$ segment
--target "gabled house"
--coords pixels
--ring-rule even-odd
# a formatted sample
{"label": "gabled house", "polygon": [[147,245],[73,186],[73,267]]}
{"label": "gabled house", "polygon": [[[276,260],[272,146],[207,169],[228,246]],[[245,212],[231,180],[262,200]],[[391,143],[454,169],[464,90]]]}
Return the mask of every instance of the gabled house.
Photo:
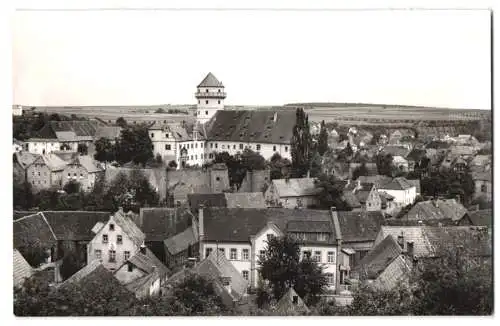
{"label": "gabled house", "polygon": [[492,209],[484,209],[482,210],[476,210],[470,211],[466,214],[459,220],[457,224],[463,226],[469,225],[472,226],[483,226],[492,227],[493,215]]}
{"label": "gabled house", "polygon": [[[367,211],[381,211],[381,200],[378,191],[373,183],[361,182],[359,180],[353,181],[348,180],[345,188],[343,192],[345,198],[349,206],[354,209],[363,209]],[[349,197],[353,197],[348,194],[349,193],[355,196],[355,200]]]}
{"label": "gabled house", "polygon": [[193,268],[189,269],[184,269],[173,275],[168,279],[166,286],[166,292],[170,288],[180,283],[191,274],[194,274],[203,277],[211,282],[214,287],[215,292],[220,296],[224,305],[228,308],[233,308],[239,304],[246,295],[249,284],[248,280],[244,279],[240,273],[231,262],[227,260],[226,256],[221,252],[213,251],[205,258],[195,264]]}
{"label": "gabled house", "polygon": [[426,150],[424,149],[419,149],[415,148],[405,157],[408,163],[408,170],[410,171],[414,171],[416,167],[420,167],[421,165],[422,160],[426,157]]}
{"label": "gabled house", "polygon": [[398,206],[403,207],[414,203],[416,198],[416,189],[415,185],[409,183],[406,178],[402,177],[397,177],[390,182],[379,186],[377,191],[382,191],[387,193],[394,197],[394,203]]}
{"label": "gabled house", "polygon": [[13,253],[13,281],[14,287],[19,287],[23,284],[26,279],[31,277],[34,273],[34,269],[30,265],[18,250],[14,248]]}
{"label": "gabled house", "polygon": [[292,178],[290,179],[277,179],[273,180],[264,195],[266,203],[269,207],[282,207],[291,209],[298,208],[306,208],[318,204],[318,200],[317,196],[322,190],[316,187],[314,178]]}
{"label": "gabled house", "polygon": [[398,155],[394,156],[393,155],[393,160],[392,162],[393,166],[403,172],[408,172],[409,170],[409,164],[407,160],[402,156]]}
{"label": "gabled house", "polygon": [[17,152],[13,154],[13,179],[14,183],[18,184],[22,184],[27,181],[27,171],[28,167],[36,161],[39,157],[39,155],[30,153],[29,152],[21,151],[22,152]]}
{"label": "gabled house", "polygon": [[87,155],[83,156],[77,156],[66,165],[63,171],[63,186],[71,181],[81,183],[81,190],[88,191],[92,190],[95,183],[99,176],[104,176],[104,171],[99,165],[92,157]]}
{"label": "gabled house", "polygon": [[468,212],[466,208],[461,203],[454,199],[447,199],[443,200],[439,199],[435,199],[431,200],[416,203],[402,218],[402,220],[412,220],[425,222],[432,220],[450,220],[455,223],[461,220]]}
{"label": "gabled house", "polygon": [[385,215],[394,216],[398,214],[400,210],[396,204],[394,203],[394,199],[395,197],[383,191],[378,191],[381,201],[381,210]]}
{"label": "gabled house", "polygon": [[278,315],[284,316],[303,315],[307,314],[311,311],[304,302],[302,298],[298,295],[291,286],[288,291],[284,294],[278,302],[276,306],[275,310]]}
{"label": "gabled house", "polygon": [[488,202],[492,201],[492,172],[490,169],[489,171],[479,172],[473,172],[471,173],[474,184],[474,198],[482,198]]}
{"label": "gabled house", "polygon": [[388,235],[371,250],[359,263],[355,268],[353,274],[356,274],[359,279],[373,286],[378,289],[385,290],[392,290],[399,282],[404,280],[408,277],[412,267],[412,259],[407,257],[402,248],[397,242],[392,235]]}
{"label": "gabled house", "polygon": [[187,263],[189,258],[197,258],[199,251],[199,241],[197,225],[196,222],[183,231],[168,238],[164,241],[166,257],[166,263],[169,268],[174,269],[177,267],[181,267]]}
{"label": "gabled house", "polygon": [[28,183],[31,183],[33,189],[37,191],[54,187],[62,187],[63,171],[67,164],[57,156],[53,154],[46,154],[38,157],[36,159],[32,164],[27,167],[27,179]]}
{"label": "gabled house", "polygon": [[398,145],[387,145],[382,148],[381,153],[382,154],[387,155],[385,154],[390,154],[394,157],[397,156],[406,157],[410,152],[410,151],[406,146]]}

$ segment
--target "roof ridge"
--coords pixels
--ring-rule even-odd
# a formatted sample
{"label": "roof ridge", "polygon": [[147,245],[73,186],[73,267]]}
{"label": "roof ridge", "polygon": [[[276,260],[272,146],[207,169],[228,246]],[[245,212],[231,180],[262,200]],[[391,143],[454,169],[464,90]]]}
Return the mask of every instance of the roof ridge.
{"label": "roof ridge", "polygon": [[49,229],[54,237],[55,240],[59,240],[58,239],[51,226],[43,213],[44,212],[39,212],[39,213],[42,217],[49,228]]}
{"label": "roof ridge", "polygon": [[[21,221],[27,218],[31,217],[35,215],[37,215],[41,212],[37,212],[37,213],[32,214],[21,217],[17,219],[13,220],[14,223],[20,221]],[[16,212],[15,210],[14,213]],[[21,210],[20,212],[22,212]]]}

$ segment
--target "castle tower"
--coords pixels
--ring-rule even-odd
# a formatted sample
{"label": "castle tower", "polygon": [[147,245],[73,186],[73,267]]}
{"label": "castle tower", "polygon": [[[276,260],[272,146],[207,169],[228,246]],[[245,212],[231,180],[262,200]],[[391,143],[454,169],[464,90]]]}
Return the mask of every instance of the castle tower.
{"label": "castle tower", "polygon": [[215,114],[219,110],[224,110],[224,100],[226,96],[222,82],[218,81],[216,77],[212,73],[208,73],[208,74],[203,80],[197,87],[197,91],[195,94],[197,101],[197,121],[202,124],[203,124],[210,120]]}

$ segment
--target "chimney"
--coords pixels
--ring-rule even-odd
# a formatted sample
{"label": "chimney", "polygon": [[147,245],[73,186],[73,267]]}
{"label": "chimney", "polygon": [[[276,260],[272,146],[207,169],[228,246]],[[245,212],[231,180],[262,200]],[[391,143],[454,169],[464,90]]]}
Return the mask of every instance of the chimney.
{"label": "chimney", "polygon": [[144,255],[146,255],[146,247],[144,243],[145,242],[143,242],[140,247],[140,253]]}

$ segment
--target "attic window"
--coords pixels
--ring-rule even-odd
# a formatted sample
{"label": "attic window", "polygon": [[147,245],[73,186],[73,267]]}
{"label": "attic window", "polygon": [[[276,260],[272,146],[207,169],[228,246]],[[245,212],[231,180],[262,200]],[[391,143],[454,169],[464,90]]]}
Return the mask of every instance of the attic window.
{"label": "attic window", "polygon": [[110,231],[114,231],[114,224],[110,223],[112,224],[109,224],[109,229]]}
{"label": "attic window", "polygon": [[299,304],[298,303],[298,296],[294,295],[292,298],[292,303],[295,305]]}

